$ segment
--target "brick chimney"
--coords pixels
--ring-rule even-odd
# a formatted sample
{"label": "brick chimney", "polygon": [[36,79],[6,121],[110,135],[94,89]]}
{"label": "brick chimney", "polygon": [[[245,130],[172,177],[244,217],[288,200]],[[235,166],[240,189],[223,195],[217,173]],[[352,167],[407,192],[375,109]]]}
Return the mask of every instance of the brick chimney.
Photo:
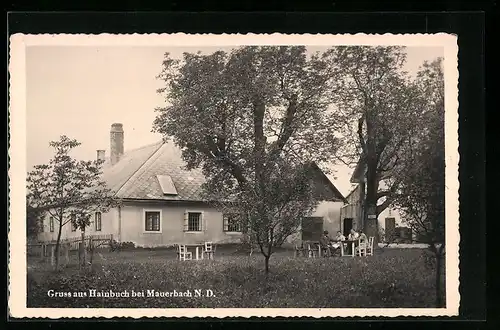
{"label": "brick chimney", "polygon": [[114,123],[111,125],[110,136],[110,153],[111,165],[116,164],[120,159],[124,152],[124,134],[123,125],[120,123]]}
{"label": "brick chimney", "polygon": [[99,160],[104,161],[105,159],[105,150],[97,150],[97,160]]}

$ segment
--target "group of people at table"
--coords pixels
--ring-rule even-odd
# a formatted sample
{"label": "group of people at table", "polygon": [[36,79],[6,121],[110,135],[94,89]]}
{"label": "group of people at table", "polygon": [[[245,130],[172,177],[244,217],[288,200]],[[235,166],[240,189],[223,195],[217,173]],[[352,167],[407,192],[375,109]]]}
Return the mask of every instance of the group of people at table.
{"label": "group of people at table", "polygon": [[[341,231],[338,231],[335,238],[330,238],[328,231],[324,231],[319,241],[319,246],[323,255],[328,256],[334,255],[338,250],[340,255],[340,249],[344,248],[343,242],[353,242],[355,243],[361,241],[368,241],[366,234],[362,230],[356,231],[353,229],[351,229],[349,234],[348,234],[347,238],[343,235]],[[351,244],[345,244],[349,254],[353,253]]]}

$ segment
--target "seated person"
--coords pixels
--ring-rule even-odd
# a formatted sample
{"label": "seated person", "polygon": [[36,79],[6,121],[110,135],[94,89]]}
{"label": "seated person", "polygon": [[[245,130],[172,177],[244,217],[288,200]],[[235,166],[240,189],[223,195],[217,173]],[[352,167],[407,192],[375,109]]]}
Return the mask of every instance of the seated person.
{"label": "seated person", "polygon": [[328,231],[324,231],[324,232],[319,241],[321,250],[326,252],[329,256],[330,254],[330,242],[331,240],[328,234]]}
{"label": "seated person", "polygon": [[332,245],[335,249],[338,249],[340,247],[340,243],[338,242],[345,241],[346,239],[346,237],[340,232],[342,231],[338,231],[335,240],[337,242]]}
{"label": "seated person", "polygon": [[348,236],[348,240],[350,241],[354,241],[359,239],[359,234],[353,229],[351,229],[350,234]]}
{"label": "seated person", "polygon": [[369,241],[368,240],[368,239],[365,233],[361,230],[359,230],[359,240],[365,242]]}

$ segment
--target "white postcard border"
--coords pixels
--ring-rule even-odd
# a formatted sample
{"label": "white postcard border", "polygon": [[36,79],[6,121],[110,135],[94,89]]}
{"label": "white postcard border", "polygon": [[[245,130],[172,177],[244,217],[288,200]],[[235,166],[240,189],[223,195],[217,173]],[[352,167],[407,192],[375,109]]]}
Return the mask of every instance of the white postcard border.
{"label": "white postcard border", "polygon": [[[10,37],[10,61],[9,65],[10,81],[10,99],[9,112],[10,116],[9,181],[10,194],[9,205],[9,299],[8,303],[10,315],[17,318],[50,318],[129,317],[133,318],[146,317],[300,317],[345,317],[360,316],[367,317],[384,316],[388,317],[407,316],[457,316],[460,302],[459,285],[459,256],[458,165],[459,161],[458,146],[458,50],[457,36],[443,33],[433,34],[344,34],[335,35],[315,34],[189,34],[177,33],[175,34],[102,34],[96,35],[74,34],[50,34],[30,35],[16,34]],[[26,180],[26,67],[25,52],[27,46],[67,46],[195,46],[282,45],[387,45],[444,47],[445,99],[446,211],[446,308],[356,309],[323,308],[319,309],[275,308],[221,309],[134,309],[26,308],[26,249],[25,204]]]}

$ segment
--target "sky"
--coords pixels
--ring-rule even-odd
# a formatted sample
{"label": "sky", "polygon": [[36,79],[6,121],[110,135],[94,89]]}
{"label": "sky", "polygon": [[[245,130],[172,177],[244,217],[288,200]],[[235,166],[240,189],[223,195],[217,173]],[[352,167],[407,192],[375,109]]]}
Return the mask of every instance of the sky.
{"label": "sky", "polygon": [[[66,135],[79,141],[83,144],[73,151],[72,156],[79,159],[95,159],[97,149],[104,149],[109,157],[109,131],[112,123],[122,123],[125,131],[124,144],[126,150],[137,148],[160,140],[162,136],[151,132],[152,124],[155,117],[154,109],[164,103],[163,97],[155,92],[163,83],[155,77],[160,73],[165,52],[169,52],[173,58],[180,58],[184,52],[195,52],[200,50],[204,53],[210,53],[219,49],[228,50],[228,47],[205,47],[201,48],[187,47],[168,48],[143,46],[139,47],[53,46],[29,46],[26,51],[26,96],[27,170],[31,170],[34,165],[48,163],[54,152],[49,146],[49,141],[58,140],[60,135]],[[405,68],[410,74],[415,74],[421,64],[426,60],[430,61],[443,55],[443,47],[412,47],[407,49],[407,62]],[[353,170],[345,166],[332,166],[330,178],[344,196],[351,191],[350,177]],[[308,47],[309,51],[323,50],[319,47]]]}

